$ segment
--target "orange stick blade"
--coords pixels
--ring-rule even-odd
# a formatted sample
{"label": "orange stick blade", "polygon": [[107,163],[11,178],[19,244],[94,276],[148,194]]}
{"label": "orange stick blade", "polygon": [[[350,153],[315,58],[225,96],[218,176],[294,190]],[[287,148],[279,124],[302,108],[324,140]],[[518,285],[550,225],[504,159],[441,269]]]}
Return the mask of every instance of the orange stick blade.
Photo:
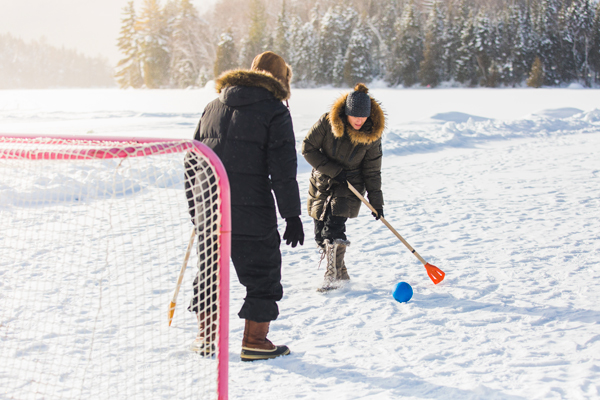
{"label": "orange stick blade", "polygon": [[168,313],[169,326],[171,326],[172,321],[174,314],[176,303],[174,302],[170,302]]}
{"label": "orange stick blade", "polygon": [[427,263],[423,266],[425,266],[428,275],[433,282],[433,283],[437,285],[439,283],[444,279],[445,275],[445,273],[435,266],[432,265],[428,263]]}

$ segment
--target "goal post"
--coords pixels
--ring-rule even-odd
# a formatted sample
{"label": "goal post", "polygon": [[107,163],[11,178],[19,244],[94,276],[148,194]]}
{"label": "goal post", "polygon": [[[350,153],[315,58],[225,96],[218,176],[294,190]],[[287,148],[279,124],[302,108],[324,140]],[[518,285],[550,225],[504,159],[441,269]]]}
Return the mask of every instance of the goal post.
{"label": "goal post", "polygon": [[[226,400],[228,395],[229,269],[231,223],[229,185],[226,172],[220,160],[211,149],[197,141],[147,138],[0,135],[0,398],[31,399],[138,399],[161,398]],[[198,303],[212,330],[207,335],[215,351],[202,355],[190,351],[189,346],[199,332],[196,314],[187,310],[192,303]],[[170,325],[171,306],[178,294],[174,316]]]}

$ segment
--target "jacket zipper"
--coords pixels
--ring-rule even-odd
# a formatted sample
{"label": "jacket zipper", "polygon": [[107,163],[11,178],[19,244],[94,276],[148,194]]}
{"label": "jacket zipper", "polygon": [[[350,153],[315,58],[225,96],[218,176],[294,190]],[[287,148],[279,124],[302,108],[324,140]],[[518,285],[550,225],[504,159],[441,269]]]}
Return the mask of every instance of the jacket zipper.
{"label": "jacket zipper", "polygon": [[358,150],[358,145],[355,145],[353,150],[349,158],[348,159],[348,163],[350,163],[351,162],[353,158],[356,154]]}

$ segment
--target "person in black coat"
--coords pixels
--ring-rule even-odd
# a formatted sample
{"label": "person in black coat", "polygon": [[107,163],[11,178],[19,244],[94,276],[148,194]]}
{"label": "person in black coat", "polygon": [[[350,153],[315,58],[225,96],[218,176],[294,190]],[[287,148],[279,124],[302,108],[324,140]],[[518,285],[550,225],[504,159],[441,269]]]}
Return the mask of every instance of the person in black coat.
{"label": "person in black coat", "polygon": [[[209,146],[220,158],[227,172],[231,193],[232,229],[231,257],[239,280],[246,288],[246,296],[238,316],[246,321],[241,354],[243,361],[272,358],[290,353],[287,346],[275,346],[266,338],[271,321],[276,319],[279,313],[277,302],[282,299],[280,238],[277,228],[276,209],[286,221],[286,229],[283,237],[287,244],[295,247],[304,241],[303,225],[300,219],[301,205],[297,180],[297,160],[293,127],[289,109],[282,103],[290,97],[291,69],[279,55],[267,51],[255,57],[250,70],[232,70],[224,73],[215,81],[219,97],[206,106],[193,138]],[[201,267],[194,284],[195,295],[188,310],[198,313],[199,333],[191,348],[202,353],[212,338],[203,333],[210,321],[205,315],[206,302],[202,299],[198,288],[207,284]],[[197,206],[187,184],[192,220]],[[195,161],[187,159],[188,175]],[[277,203],[276,208],[273,193]]]}

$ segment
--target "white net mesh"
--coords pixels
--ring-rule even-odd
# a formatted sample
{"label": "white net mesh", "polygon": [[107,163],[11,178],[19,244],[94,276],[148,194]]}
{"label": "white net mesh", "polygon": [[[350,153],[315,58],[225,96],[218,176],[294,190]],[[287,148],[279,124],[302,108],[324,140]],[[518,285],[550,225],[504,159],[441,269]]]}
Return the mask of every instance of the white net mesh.
{"label": "white net mesh", "polygon": [[[197,153],[195,173],[184,174],[184,156],[192,147],[190,142],[134,143],[0,138],[0,399],[139,399],[162,398],[176,399],[217,398],[219,346],[219,282],[218,278],[220,206],[219,178],[206,158]],[[188,186],[196,197],[196,245],[188,265],[201,267],[199,289],[206,291],[193,296],[192,285],[197,269],[193,267],[184,275],[172,325],[168,324],[168,310],[193,229],[186,196],[186,178],[189,174]],[[198,332],[197,316],[186,309],[194,297],[204,319],[199,339],[209,350],[203,356],[188,349]]]}

